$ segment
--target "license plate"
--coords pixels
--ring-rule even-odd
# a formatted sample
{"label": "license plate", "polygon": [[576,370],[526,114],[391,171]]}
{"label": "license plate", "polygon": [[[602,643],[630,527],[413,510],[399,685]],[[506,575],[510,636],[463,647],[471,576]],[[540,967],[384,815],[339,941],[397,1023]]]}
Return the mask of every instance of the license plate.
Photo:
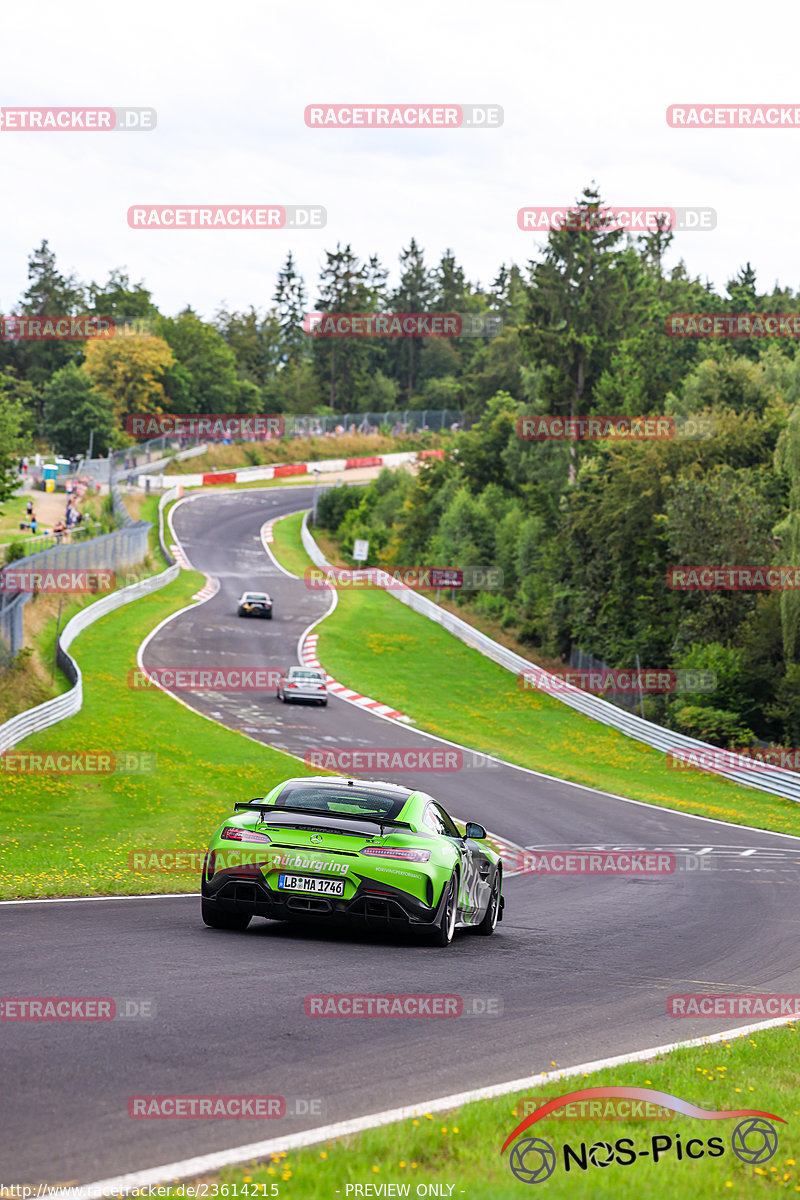
{"label": "license plate", "polygon": [[344,880],[337,880],[322,878],[308,877],[296,875],[280,874],[278,884],[279,889],[304,891],[319,894],[339,896],[344,895]]}

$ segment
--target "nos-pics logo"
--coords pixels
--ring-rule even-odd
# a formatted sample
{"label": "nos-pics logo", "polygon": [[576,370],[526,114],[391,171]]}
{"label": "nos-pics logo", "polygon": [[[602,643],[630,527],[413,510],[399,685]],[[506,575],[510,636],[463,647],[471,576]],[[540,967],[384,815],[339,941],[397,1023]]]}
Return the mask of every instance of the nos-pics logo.
{"label": "nos-pics logo", "polygon": [[[582,1141],[576,1146],[565,1143],[559,1151],[543,1138],[530,1136],[516,1142],[509,1156],[509,1169],[520,1182],[530,1184],[545,1182],[554,1172],[561,1156],[564,1172],[631,1165],[640,1158],[649,1159],[656,1163],[667,1156],[692,1160],[722,1157],[727,1151],[722,1136],[694,1137],[682,1142],[680,1134],[653,1134],[641,1149],[632,1138],[624,1137],[612,1141],[600,1140],[590,1145]],[[752,1109],[708,1111],[670,1094],[653,1089],[612,1086],[579,1090],[550,1100],[535,1110],[509,1135],[501,1149],[501,1154],[535,1123],[566,1104],[581,1100],[619,1097],[652,1103],[702,1121],[715,1121],[740,1118],[730,1137],[730,1149],[736,1157],[749,1165],[760,1165],[770,1160],[778,1149],[778,1133],[772,1121],[785,1123],[784,1119],[771,1113]]]}

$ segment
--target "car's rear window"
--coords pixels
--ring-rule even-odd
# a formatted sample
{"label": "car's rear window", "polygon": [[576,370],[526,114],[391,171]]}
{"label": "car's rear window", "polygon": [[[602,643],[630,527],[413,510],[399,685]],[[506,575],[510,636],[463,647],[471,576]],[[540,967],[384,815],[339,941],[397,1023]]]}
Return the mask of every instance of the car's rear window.
{"label": "car's rear window", "polygon": [[306,809],[310,812],[334,814],[338,813],[390,819],[397,818],[408,797],[403,794],[396,795],[369,790],[361,790],[356,786],[303,783],[289,785],[281,792],[275,802],[275,808],[289,807]]}
{"label": "car's rear window", "polygon": [[324,673],[320,671],[308,669],[299,669],[293,668],[290,673],[292,678],[299,679],[321,680],[324,679]]}
{"label": "car's rear window", "polygon": [[267,593],[247,593],[245,596],[245,600],[250,601],[263,601],[267,599]]}

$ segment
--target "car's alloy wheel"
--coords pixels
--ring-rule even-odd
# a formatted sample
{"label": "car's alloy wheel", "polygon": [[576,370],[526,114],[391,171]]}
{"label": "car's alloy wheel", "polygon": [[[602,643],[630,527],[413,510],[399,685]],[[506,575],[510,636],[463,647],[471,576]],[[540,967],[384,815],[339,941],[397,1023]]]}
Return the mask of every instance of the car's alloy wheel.
{"label": "car's alloy wheel", "polygon": [[475,928],[477,933],[487,936],[494,932],[498,919],[500,903],[500,895],[501,873],[499,867],[495,872],[489,901],[486,912],[482,920]]}
{"label": "car's alloy wheel", "polygon": [[247,928],[250,922],[252,913],[233,911],[223,909],[205,897],[201,897],[201,904],[202,919],[207,926],[216,929],[241,931]]}
{"label": "car's alloy wheel", "polygon": [[442,915],[439,922],[435,928],[433,940],[436,945],[444,947],[449,945],[452,941],[455,928],[457,909],[457,890],[458,884],[457,875],[453,873],[447,886],[447,893]]}

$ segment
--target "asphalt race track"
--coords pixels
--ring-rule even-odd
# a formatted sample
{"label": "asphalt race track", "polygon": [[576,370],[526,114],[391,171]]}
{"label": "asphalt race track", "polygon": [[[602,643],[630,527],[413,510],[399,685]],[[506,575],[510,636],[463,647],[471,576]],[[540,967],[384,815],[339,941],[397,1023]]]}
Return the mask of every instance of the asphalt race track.
{"label": "asphalt race track", "polygon": [[[0,1180],[89,1181],[547,1070],[745,1025],[749,1019],[679,1019],[666,1017],[666,996],[694,992],[800,993],[796,905],[800,896],[800,840],[710,822],[622,800],[502,765],[448,773],[405,775],[402,781],[431,791],[457,816],[481,821],[494,833],[522,846],[660,847],[698,852],[704,867],[655,878],[514,876],[505,881],[506,915],[491,940],[461,933],[447,950],[388,936],[285,926],[256,919],[243,935],[205,929],[197,897],[175,897],[0,905],[4,963],[3,995],[144,997],[155,1003],[152,1019],[0,1023],[4,1089],[10,1104],[0,1154]],[[311,487],[194,495],[175,512],[175,528],[192,565],[220,579],[218,595],[167,623],[146,647],[146,666],[285,667],[295,662],[298,638],[329,606],[329,596],[279,572],[260,547],[262,523],[310,504]],[[272,695],[183,695],[197,710],[295,756],[318,747],[432,748],[431,739],[332,697],[327,708],[281,705]],[[496,1015],[437,1019],[320,1019],[305,1016],[304,996],[337,993],[444,993],[495,1000]],[[282,1094],[295,1115],[279,1120],[133,1120],[127,1114],[128,1098],[136,1094]],[[238,620],[235,602],[243,589],[267,586],[276,612],[272,622]],[[231,800],[262,794],[255,771],[252,790]]]}

